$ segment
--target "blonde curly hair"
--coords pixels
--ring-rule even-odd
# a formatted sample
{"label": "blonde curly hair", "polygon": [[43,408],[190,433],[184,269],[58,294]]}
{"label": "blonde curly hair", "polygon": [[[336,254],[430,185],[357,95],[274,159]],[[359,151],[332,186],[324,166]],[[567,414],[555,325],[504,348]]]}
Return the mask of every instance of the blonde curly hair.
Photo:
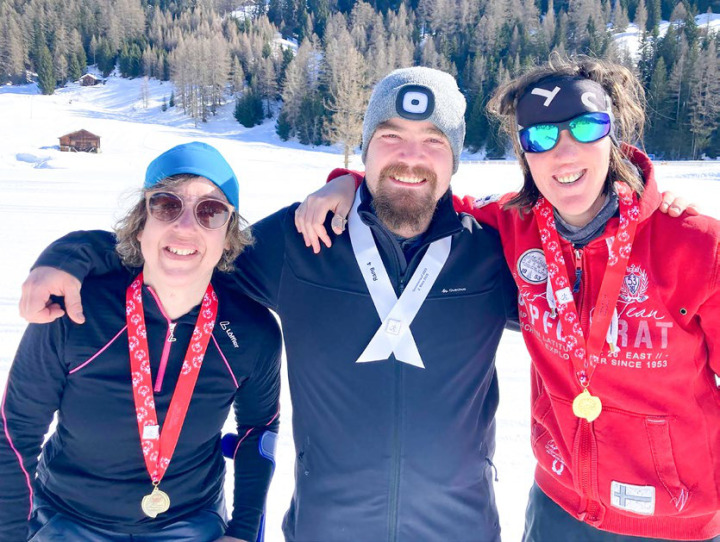
{"label": "blonde curly hair", "polygon": [[[507,203],[505,207],[515,207],[527,210],[539,199],[540,193],[536,186],[518,139],[516,113],[518,102],[524,95],[529,87],[551,77],[564,76],[579,76],[599,83],[612,100],[616,136],[620,142],[635,143],[642,140],[645,120],[645,92],[639,81],[630,70],[621,65],[582,55],[570,59],[553,52],[547,63],[531,69],[519,77],[499,87],[488,104],[488,110],[500,123],[502,129],[510,138],[524,174],[524,184],[519,193]],[[635,167],[628,162],[620,146],[613,144],[611,148],[609,170],[604,189],[605,194],[610,191],[615,181],[625,182],[637,195],[642,195],[644,188],[643,179]]]}
{"label": "blonde curly hair", "polygon": [[[115,249],[124,264],[129,267],[141,267],[144,263],[139,240],[137,236],[144,228],[147,218],[146,196],[148,192],[160,189],[173,189],[188,181],[204,177],[187,174],[179,174],[164,179],[156,184],[150,189],[140,189],[138,200],[128,213],[116,223],[114,229],[117,241]],[[235,211],[231,215],[227,228],[226,237],[227,248],[224,249],[222,256],[216,267],[219,271],[230,272],[234,270],[234,261],[245,248],[252,245],[254,241],[250,228],[246,220]]]}

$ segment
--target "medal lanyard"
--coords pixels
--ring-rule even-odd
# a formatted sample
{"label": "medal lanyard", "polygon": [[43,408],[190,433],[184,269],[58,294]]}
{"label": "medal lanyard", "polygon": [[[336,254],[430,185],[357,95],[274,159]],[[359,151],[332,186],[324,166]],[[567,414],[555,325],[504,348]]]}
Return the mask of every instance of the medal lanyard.
{"label": "medal lanyard", "polygon": [[636,196],[624,183],[616,183],[615,187],[619,198],[620,219],[618,229],[609,252],[607,265],[598,297],[594,309],[587,342],[583,332],[579,316],[570,285],[553,214],[553,208],[547,200],[541,197],[534,206],[533,211],[537,220],[548,269],[548,275],[557,303],[557,311],[561,322],[564,341],[570,353],[576,375],[581,386],[587,389],[603,348],[631,251],[640,214]]}
{"label": "medal lanyard", "polygon": [[207,288],[193,333],[161,432],[158,423],[154,399],[142,298],[143,276],[142,272],[126,290],[126,314],[134,401],[143,455],[148,472],[156,488],[162,479],[170,463],[179,437],[217,315],[218,300],[211,283]]}

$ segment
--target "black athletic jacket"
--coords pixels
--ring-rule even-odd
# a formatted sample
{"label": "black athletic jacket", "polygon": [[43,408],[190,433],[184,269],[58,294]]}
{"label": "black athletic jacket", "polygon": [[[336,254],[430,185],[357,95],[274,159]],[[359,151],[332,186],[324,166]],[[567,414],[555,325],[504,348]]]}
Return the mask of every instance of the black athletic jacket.
{"label": "black athletic jacket", "polygon": [[[419,251],[407,262],[400,244],[371,211],[368,190],[362,185],[361,219],[371,228],[397,294],[401,292],[432,240],[452,235],[451,255],[410,328],[426,367],[422,369],[389,359],[359,364],[355,363],[381,323],[355,260],[348,234],[335,238],[333,246],[316,256],[305,246],[294,225],[295,204],[270,216],[253,226],[257,244],[238,258],[238,271],[231,276],[237,288],[279,314],[283,327],[293,408],[293,429],[296,452],[295,492],[283,526],[287,542],[466,542],[499,540],[499,527],[492,483],[492,459],[495,447],[494,417],[499,397],[493,357],[505,325],[516,318],[516,290],[502,255],[498,235],[466,215],[459,217],[452,208],[449,190],[441,200]],[[110,234],[78,233],[59,241],[37,263],[62,267],[81,279],[92,264],[97,270],[114,266]]]}
{"label": "black athletic jacket", "polygon": [[[235,511],[226,534],[254,541],[260,528],[265,499],[273,468],[270,453],[260,454],[261,441],[269,452],[278,424],[280,333],[273,315],[248,297],[229,294],[217,276],[212,280],[219,298],[218,316],[175,452],[160,487],[171,498],[170,510],[154,519],[144,516],[139,502],[152,488],[141,450],[132,391],[125,312],[125,290],[137,273],[121,270],[85,281],[81,294],[87,323],[78,326],[65,317],[50,324],[28,326],[11,369],[2,406],[0,432],[0,541],[25,542],[32,492],[38,492],[61,512],[84,524],[95,525],[122,533],[148,533],[204,508],[211,508],[223,490],[225,469],[219,434],[233,405],[240,435],[248,434],[235,455]],[[197,307],[171,324],[149,288],[142,288],[156,407],[161,428],[199,312]],[[58,427],[39,453],[54,412],[58,411]]]}

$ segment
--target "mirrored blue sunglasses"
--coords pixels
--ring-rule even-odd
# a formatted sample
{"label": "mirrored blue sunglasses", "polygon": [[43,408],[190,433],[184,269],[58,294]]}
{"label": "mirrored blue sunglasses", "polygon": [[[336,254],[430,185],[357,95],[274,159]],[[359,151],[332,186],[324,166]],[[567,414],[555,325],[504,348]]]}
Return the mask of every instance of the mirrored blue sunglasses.
{"label": "mirrored blue sunglasses", "polygon": [[561,131],[567,129],[575,140],[581,143],[591,143],[599,140],[610,134],[612,123],[611,115],[602,111],[583,114],[566,121],[557,123],[541,123],[519,130],[518,137],[521,148],[528,153],[540,153],[549,151],[557,145]]}

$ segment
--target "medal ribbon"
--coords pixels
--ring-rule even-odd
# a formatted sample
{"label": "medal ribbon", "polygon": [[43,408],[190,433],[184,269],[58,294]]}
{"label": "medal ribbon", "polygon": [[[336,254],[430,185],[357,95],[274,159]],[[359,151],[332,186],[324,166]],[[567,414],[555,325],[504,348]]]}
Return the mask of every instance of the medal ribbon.
{"label": "medal ribbon", "polygon": [[564,341],[570,353],[576,375],[582,387],[587,388],[599,360],[624,277],[640,215],[637,197],[625,184],[617,182],[615,186],[619,199],[620,221],[614,240],[610,248],[606,270],[595,306],[588,339],[586,341],[573,295],[555,224],[552,205],[542,196],[532,208],[537,220],[548,269],[548,276],[557,304],[557,311],[561,322]]}
{"label": "medal ribbon", "polygon": [[169,465],[177,443],[214,325],[217,313],[218,299],[210,283],[203,297],[201,308],[161,432],[158,423],[154,399],[142,298],[143,276],[142,272],[126,290],[126,315],[134,401],[143,455],[147,470],[155,487],[160,483]]}
{"label": "medal ribbon", "polygon": [[386,360],[393,352],[398,361],[424,368],[423,362],[411,331],[410,326],[440,273],[449,255],[451,247],[451,236],[432,242],[399,299],[396,295],[376,245],[369,227],[361,221],[357,211],[360,201],[360,192],[358,191],[349,218],[349,232],[355,258],[382,323],[356,363]]}

